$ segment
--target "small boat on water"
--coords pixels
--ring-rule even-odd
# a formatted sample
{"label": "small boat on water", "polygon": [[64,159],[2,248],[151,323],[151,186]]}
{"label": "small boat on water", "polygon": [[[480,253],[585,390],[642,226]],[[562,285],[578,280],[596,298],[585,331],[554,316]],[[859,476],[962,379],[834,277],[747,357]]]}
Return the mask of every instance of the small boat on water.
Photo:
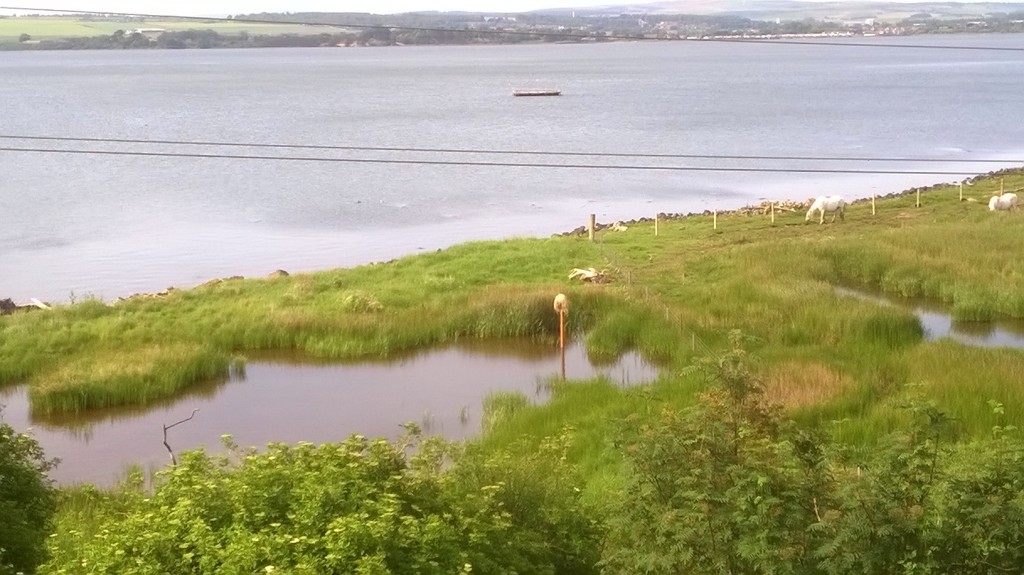
{"label": "small boat on water", "polygon": [[557,96],[561,95],[561,91],[556,89],[541,89],[537,90],[517,90],[513,91],[513,96]]}

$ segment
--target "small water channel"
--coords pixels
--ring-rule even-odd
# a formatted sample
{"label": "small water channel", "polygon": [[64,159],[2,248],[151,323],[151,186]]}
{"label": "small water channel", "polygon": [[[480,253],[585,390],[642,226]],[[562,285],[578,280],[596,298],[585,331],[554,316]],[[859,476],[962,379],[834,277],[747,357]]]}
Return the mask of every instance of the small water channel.
{"label": "small water channel", "polygon": [[919,319],[923,327],[926,341],[932,341],[944,338],[950,338],[966,345],[981,347],[1010,347],[1024,349],[1024,320],[1016,320],[1010,319],[980,322],[976,321],[956,321],[936,303],[928,300],[895,298],[880,293],[845,287],[835,287],[837,295],[850,297],[882,305],[898,306],[910,309]]}
{"label": "small water channel", "polygon": [[[162,441],[162,426],[188,417],[194,408],[199,410],[194,419],[169,431],[169,443],[176,452],[202,447],[219,451],[221,434],[231,434],[241,446],[262,446],[271,441],[293,443],[338,441],[353,433],[394,438],[401,434],[400,423],[414,420],[429,433],[460,440],[480,433],[483,397],[494,391],[520,391],[539,403],[550,394],[544,382],[559,375],[561,368],[558,349],[528,341],[477,342],[419,353],[394,360],[336,364],[309,364],[289,356],[248,362],[244,373],[194,388],[184,395],[157,406],[96,411],[76,416],[37,418],[30,416],[26,386],[0,390],[3,420],[18,430],[30,428],[48,455],[62,461],[50,477],[62,484],[86,482],[109,486],[121,478],[127,466],[134,463],[150,471],[164,466],[170,460]],[[568,379],[583,379],[601,375],[622,386],[655,379],[657,370],[632,352],[611,365],[593,366],[581,345],[574,343],[566,347],[565,372]]]}

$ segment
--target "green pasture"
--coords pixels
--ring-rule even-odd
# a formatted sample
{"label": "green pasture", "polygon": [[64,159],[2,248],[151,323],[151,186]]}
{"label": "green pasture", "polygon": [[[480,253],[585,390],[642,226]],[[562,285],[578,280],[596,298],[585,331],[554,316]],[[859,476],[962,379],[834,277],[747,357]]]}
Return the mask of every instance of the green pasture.
{"label": "green pasture", "polygon": [[[696,359],[723,347],[733,329],[744,333],[769,395],[802,421],[829,426],[850,443],[869,443],[900,424],[899,405],[912,393],[936,400],[968,436],[983,434],[995,423],[987,401],[998,401],[1017,422],[1024,408],[1024,351],[972,348],[950,341],[925,343],[921,326],[912,312],[836,295],[835,285],[854,285],[907,297],[924,297],[941,302],[959,319],[1024,318],[1024,266],[1012,257],[1024,235],[1024,214],[987,211],[987,199],[999,186],[999,178],[984,178],[966,189],[964,202],[954,186],[935,186],[923,191],[919,208],[914,194],[877,200],[875,216],[868,201],[849,206],[844,223],[805,223],[803,212],[777,212],[774,224],[768,215],[719,214],[717,231],[709,215],[661,221],[657,237],[652,223],[632,224],[627,231],[600,231],[593,243],[581,236],[474,242],[386,263],[271,279],[234,280],[111,305],[93,300],[0,318],[0,385],[28,382],[33,410],[38,414],[70,412],[126,404],[142,404],[175,395],[191,384],[226,374],[231,362],[265,350],[293,350],[317,359],[340,360],[387,357],[416,348],[445,345],[466,338],[532,337],[555,344],[559,327],[550,302],[557,292],[570,298],[569,328],[595,361],[609,361],[631,349],[663,367],[661,379],[641,392],[601,388],[600,394],[558,390],[551,405],[532,408],[504,398],[490,435],[511,437],[520,431],[541,436],[568,424],[593,435],[583,441],[599,453],[605,422],[652,400],[685,403],[701,385],[700,375],[685,369]],[[594,286],[568,279],[569,270],[585,266],[605,270],[611,282]],[[1003,178],[1006,189],[1024,187],[1024,175],[1015,172]]]}
{"label": "green pasture", "polygon": [[[609,380],[546,381],[552,398],[541,406],[518,393],[494,393],[483,402],[484,431],[439,475],[448,452],[429,447],[403,472],[405,446],[368,448],[358,435],[344,444],[269,445],[266,457],[236,450],[221,459],[189,452],[149,490],[134,469],[126,485],[107,492],[88,486],[63,489],[42,573],[203,571],[185,560],[220,555],[211,573],[236,560],[239,572],[271,571],[260,564],[295,560],[294,572],[332,572],[307,562],[335,556],[321,551],[334,540],[387,548],[406,567],[409,542],[417,544],[446,523],[419,530],[424,508],[442,500],[465,504],[492,497],[501,513],[473,515],[464,525],[504,525],[537,530],[524,539],[501,534],[489,548],[506,549],[509,540],[542,542],[559,557],[577,557],[573,568],[553,569],[535,556],[516,572],[762,572],[755,569],[651,569],[654,559],[691,556],[709,538],[698,526],[718,507],[755,539],[725,538],[755,565],[787,565],[763,572],[809,573],[972,572],[979,561],[997,560],[1003,573],[1020,564],[1020,429],[1024,419],[1024,349],[971,347],[951,340],[927,341],[913,312],[837,294],[836,285],[938,302],[963,321],[1024,317],[1024,266],[1019,265],[1024,212],[988,212],[987,199],[1000,188],[1024,188],[1024,171],[979,179],[964,190],[942,184],[908,194],[850,205],[843,223],[805,223],[803,211],[718,214],[674,219],[630,224],[625,231],[599,230],[593,243],[585,236],[474,242],[386,263],[266,279],[229,280],[111,304],[96,299],[0,317],[0,386],[28,382],[32,410],[38,415],[153,403],[225,374],[250,354],[287,349],[322,361],[379,358],[468,339],[533,338],[556,346],[559,329],[551,301],[558,292],[569,296],[569,335],[583,342],[592,361],[605,363],[632,349],[661,367],[656,382],[625,388]],[[338,501],[364,502],[384,486],[386,506],[357,514],[344,525]],[[608,283],[584,284],[568,278],[570,270],[586,266],[606,272]],[[747,544],[768,534],[781,538],[748,554]],[[407,490],[421,505],[392,506]],[[793,540],[810,541],[795,559]],[[942,569],[905,569],[925,561]],[[422,548],[436,564],[436,544]],[[918,541],[936,541],[921,556]],[[594,566],[598,552],[611,563]]]}
{"label": "green pasture", "polygon": [[25,16],[0,18],[0,40],[17,39],[22,33],[28,33],[34,40],[110,35],[119,30],[129,30],[141,28],[157,28],[172,31],[195,30],[212,30],[222,34],[229,35],[242,33],[275,35],[290,34],[315,34],[337,30],[322,26],[307,26],[284,24],[266,24],[220,21],[184,20],[180,21],[150,20],[85,20],[74,17],[40,17]]}

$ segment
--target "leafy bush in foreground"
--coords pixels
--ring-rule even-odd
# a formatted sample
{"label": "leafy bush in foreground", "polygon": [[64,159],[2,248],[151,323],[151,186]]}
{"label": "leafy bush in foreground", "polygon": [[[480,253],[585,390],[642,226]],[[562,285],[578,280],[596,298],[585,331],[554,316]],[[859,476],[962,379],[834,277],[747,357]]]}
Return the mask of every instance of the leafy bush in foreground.
{"label": "leafy bush in foreground", "polygon": [[[99,510],[75,516],[71,511],[50,544],[54,559],[42,569],[49,573],[185,573],[524,574],[645,574],[844,575],[849,574],[956,575],[1024,573],[1024,442],[1012,426],[995,426],[989,438],[958,444],[953,422],[932,403],[913,401],[904,406],[911,424],[867,453],[852,452],[822,434],[799,428],[767,403],[738,335],[730,352],[701,362],[710,384],[694,405],[683,408],[653,402],[620,424],[614,447],[625,462],[622,486],[599,513],[580,499],[580,480],[566,459],[572,437],[568,432],[495,449],[476,445],[460,448],[436,439],[425,440],[408,456],[415,432],[397,444],[355,436],[339,444],[271,445],[264,454],[233,448],[225,457],[189,452],[177,467],[167,471],[151,495],[139,489],[98,496]],[[990,409],[1000,418],[1006,408],[993,402]]]}
{"label": "leafy bush in foreground", "polygon": [[573,524],[567,518],[586,517],[570,487],[554,494],[551,481],[571,475],[554,450],[537,454],[535,470],[525,469],[506,482],[501,467],[483,457],[456,454],[455,471],[441,470],[454,448],[439,440],[426,440],[407,457],[409,436],[400,444],[354,436],[337,444],[271,444],[264,453],[233,451],[238,460],[197,451],[184,454],[179,465],[168,471],[151,496],[139,492],[122,517],[115,517],[73,545],[58,546],[49,573],[286,573],[383,575],[393,573],[449,574],[464,573],[524,574],[593,573],[598,540],[586,520]]}
{"label": "leafy bush in foreground", "polygon": [[760,401],[760,386],[747,369],[744,352],[737,338],[732,351],[702,367],[710,368],[713,384],[690,410],[666,409],[648,421],[629,422],[622,428],[620,443],[631,472],[620,508],[612,515],[603,561],[608,573],[803,573],[816,562],[812,555],[817,540],[808,527],[815,523],[816,507],[827,506],[829,488],[820,450],[810,441],[782,424],[779,414]]}
{"label": "leafy bush in foreground", "polygon": [[49,532],[55,508],[55,493],[46,474],[55,462],[46,460],[37,442],[30,436],[16,432],[11,426],[0,422],[0,575],[23,572],[31,573],[45,557],[45,540]]}
{"label": "leafy bush in foreground", "polygon": [[[995,426],[991,439],[955,444],[949,419],[931,403],[916,401],[907,405],[914,423],[865,456],[855,458],[830,441],[793,428],[762,401],[760,385],[746,369],[744,352],[736,340],[733,350],[707,363],[713,384],[694,406],[684,410],[664,409],[659,415],[627,422],[620,433],[619,445],[629,465],[627,484],[617,508],[610,515],[602,562],[609,574],[873,574],[877,573],[962,575],[1024,572],[1024,443],[1011,426]],[[993,410],[1001,414],[1003,407],[992,402]]]}

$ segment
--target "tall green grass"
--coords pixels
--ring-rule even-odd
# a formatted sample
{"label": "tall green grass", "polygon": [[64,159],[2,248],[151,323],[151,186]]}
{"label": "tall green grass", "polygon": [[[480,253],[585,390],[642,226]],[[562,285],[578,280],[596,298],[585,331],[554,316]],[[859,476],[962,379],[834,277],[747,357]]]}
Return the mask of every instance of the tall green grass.
{"label": "tall green grass", "polygon": [[[898,225],[874,226],[870,233],[862,233],[819,246],[815,255],[829,263],[819,276],[830,281],[850,281],[869,285],[898,296],[911,298],[920,297],[938,300],[948,305],[957,320],[988,320],[999,316],[1024,317],[1024,267],[1018,265],[1013,254],[1019,251],[1019,238],[1024,231],[1024,219],[1019,212],[988,212],[987,199],[999,190],[999,178],[988,178],[965,190],[965,195],[974,202],[959,202],[959,190],[953,186],[937,186],[922,195],[922,207],[914,207],[914,197],[909,195],[882,203],[884,218]],[[1024,187],[1024,176],[1014,173],[1004,177],[1006,190]]]}
{"label": "tall green grass", "polygon": [[88,484],[60,488],[57,511],[54,521],[54,531],[50,536],[48,547],[51,553],[72,556],[80,550],[83,542],[91,540],[98,535],[105,523],[110,519],[121,516],[149,494],[145,490],[147,479],[143,470],[136,466],[125,470],[123,478],[118,485],[110,489],[100,489]]}
{"label": "tall green grass", "polygon": [[[1016,394],[1016,376],[1005,370],[993,374],[973,367],[983,357],[942,348],[954,361],[917,360],[918,354],[930,355],[939,344],[924,343],[922,325],[910,311],[835,296],[834,284],[856,282],[900,296],[933,298],[946,302],[955,318],[977,320],[1001,316],[1024,317],[1024,269],[1010,257],[1020,236],[1024,238],[1024,217],[1019,213],[990,213],[986,201],[998,187],[998,178],[983,178],[964,192],[977,202],[960,202],[954,186],[935,186],[922,192],[922,207],[916,207],[914,194],[877,200],[877,214],[872,217],[869,202],[852,205],[844,225],[803,225],[801,213],[779,215],[774,225],[767,217],[719,216],[719,230],[712,230],[709,217],[663,222],[657,240],[648,225],[633,225],[628,232],[599,236],[602,252],[617,269],[628,270],[635,297],[673,322],[684,345],[673,354],[677,366],[698,350],[720,347],[728,329],[739,328],[756,339],[752,349],[767,365],[824,365],[848,382],[839,393],[820,405],[800,406],[792,414],[805,422],[834,427],[853,442],[872,442],[897,427],[901,411],[893,406],[906,400],[909,382],[945,382],[923,392],[948,410],[974,422],[964,427],[968,434],[984,433],[991,423],[985,400],[998,399],[1017,422],[1024,419],[1024,399]],[[610,336],[596,330],[589,336],[595,341],[629,339],[630,329],[620,329]],[[1005,175],[1008,191],[1024,185],[1024,177],[1019,172]],[[792,373],[793,383],[804,380],[804,373]],[[1007,356],[1021,358],[1022,351],[1006,350]],[[986,396],[977,401],[970,390]]]}
{"label": "tall green grass", "polygon": [[[952,419],[955,428],[965,437],[983,437],[989,435],[994,426],[1009,423],[1019,425],[1024,415],[1024,388],[1012,382],[1024,382],[1024,352],[1007,348],[975,348],[950,340],[943,340],[906,351],[901,358],[908,371],[907,382],[898,392],[868,406],[859,416],[843,422],[841,437],[852,443],[862,442],[897,430],[906,423],[906,415],[900,407],[912,397],[923,397],[931,400]],[[991,407],[992,402],[1004,405],[1005,415],[996,414]]]}
{"label": "tall green grass", "polygon": [[[178,392],[202,378],[222,376],[230,357],[268,350],[292,350],[320,359],[388,358],[415,349],[477,338],[531,337],[554,341],[559,330],[551,299],[560,291],[570,296],[569,330],[584,341],[592,361],[607,362],[632,349],[674,372],[699,355],[724,344],[728,331],[738,328],[753,338],[752,350],[768,364],[809,366],[844,380],[843,390],[822,405],[799,407],[796,416],[815,421],[866,417],[879,405],[899,395],[900,385],[954,374],[973,386],[977,377],[964,350],[947,352],[965,360],[949,364],[944,376],[912,360],[915,350],[926,349],[920,324],[910,312],[836,296],[834,283],[857,282],[901,296],[933,298],[947,303],[956,318],[1024,317],[1024,268],[1010,257],[1024,231],[1021,213],[989,213],[985,204],[999,180],[981,179],[967,191],[977,202],[959,202],[956,188],[937,185],[922,194],[923,206],[915,207],[913,194],[878,200],[876,216],[865,202],[851,205],[845,222],[831,225],[804,224],[802,213],[778,213],[775,223],[762,216],[721,215],[715,231],[708,216],[663,222],[656,238],[651,224],[630,225],[628,232],[599,232],[596,242],[574,237],[477,242],[381,264],[266,280],[238,280],[110,306],[94,301],[0,319],[0,385],[28,380],[34,408],[47,412],[151,401]],[[567,280],[571,268],[591,266],[608,270],[613,282],[597,287]],[[985,389],[997,390],[1017,384],[999,371]],[[1024,175],[1006,174],[1006,189],[1024,186]],[[1016,395],[1003,393],[1009,406],[1018,408]],[[951,406],[968,400],[948,398]]]}
{"label": "tall green grass", "polygon": [[[642,306],[628,300],[616,286],[575,286],[566,279],[569,269],[596,261],[595,247],[568,240],[519,240],[507,242],[479,242],[387,264],[268,280],[237,280],[173,293],[166,298],[133,300],[109,306],[95,300],[56,308],[51,312],[26,313],[0,319],[0,384],[28,380],[33,410],[45,414],[130,404],[145,404],[174,394],[204,379],[224,376],[231,356],[268,350],[294,350],[315,358],[343,360],[390,357],[415,349],[453,343],[464,339],[543,338],[553,341],[558,335],[558,319],[551,306],[555,293],[568,293],[572,307],[568,320],[570,333],[580,334],[607,321],[608,310],[625,310],[627,317],[646,314]],[[653,357],[666,355],[657,342],[629,341],[627,345]],[[646,325],[657,326],[657,317],[648,317]]]}
{"label": "tall green grass", "polygon": [[486,449],[535,451],[544,439],[568,431],[572,439],[569,455],[588,480],[588,498],[596,505],[608,492],[621,486],[621,456],[613,446],[618,424],[631,414],[656,414],[665,405],[685,406],[691,404],[697,391],[705,385],[697,374],[682,376],[677,370],[665,369],[661,377],[650,385],[631,387],[622,387],[602,378],[584,381],[558,382],[551,386],[552,396],[544,404],[532,404],[506,394],[497,394],[488,399],[500,415],[495,424],[484,427],[484,433],[477,441]]}
{"label": "tall green grass", "polygon": [[[34,411],[49,413],[128,403],[149,403],[175,394],[204,378],[224,376],[233,355],[264,350],[296,350],[324,360],[395,356],[409,350],[477,338],[532,337],[555,341],[559,330],[551,299],[560,291],[570,297],[569,327],[595,362],[608,361],[631,349],[661,364],[660,377],[649,385],[625,388],[603,379],[550,383],[551,399],[535,405],[521,394],[493,394],[485,402],[479,447],[513,455],[536,453],[546,438],[567,433],[571,440],[568,456],[587,479],[584,493],[589,503],[600,506],[621,490],[629,473],[615,442],[627,417],[653,418],[664,409],[689,407],[706,384],[700,372],[683,368],[724,348],[729,330],[740,329],[749,336],[752,370],[799,424],[823,429],[851,447],[868,450],[891,432],[906,428],[911,417],[903,407],[912,398],[925,397],[951,416],[961,438],[988,436],[993,425],[1024,425],[1024,350],[972,348],[952,341],[924,342],[922,327],[912,312],[836,295],[834,284],[859,283],[900,297],[940,299],[957,318],[1024,317],[1024,266],[1016,266],[1019,238],[1024,237],[1024,214],[990,214],[984,204],[999,180],[983,179],[968,191],[978,202],[958,202],[956,188],[938,186],[922,194],[923,206],[916,208],[913,195],[879,200],[875,217],[866,203],[852,206],[843,225],[803,225],[803,213],[779,214],[774,225],[767,218],[721,215],[717,232],[703,216],[662,223],[656,239],[651,225],[631,225],[627,232],[599,234],[596,243],[577,238],[472,243],[384,264],[275,279],[236,281],[175,293],[165,300],[145,300],[110,306],[94,301],[0,319],[0,384],[29,380]],[[146,496],[139,487],[111,493],[76,487],[65,491],[52,546],[69,552],[130,498]],[[614,282],[601,286],[577,285],[566,279],[569,268],[593,266],[610,270]],[[1024,175],[1007,176],[1006,188],[1024,187]],[[990,402],[1002,404],[1004,415],[996,414]]]}
{"label": "tall green grass", "polygon": [[56,369],[47,372],[35,379],[29,389],[29,397],[33,412],[40,415],[77,412],[85,410],[128,405],[142,405],[176,395],[191,385],[227,375],[231,359],[228,355],[212,350],[170,345],[98,354],[82,355]]}
{"label": "tall green grass", "polygon": [[485,397],[482,410],[482,425],[484,429],[493,429],[529,405],[529,400],[522,392],[493,392]]}

